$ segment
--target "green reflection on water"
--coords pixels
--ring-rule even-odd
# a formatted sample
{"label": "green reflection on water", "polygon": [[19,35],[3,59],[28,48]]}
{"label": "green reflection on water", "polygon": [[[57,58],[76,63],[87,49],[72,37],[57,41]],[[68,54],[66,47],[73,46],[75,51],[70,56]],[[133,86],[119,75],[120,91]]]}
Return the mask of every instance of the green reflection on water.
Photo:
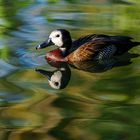
{"label": "green reflection on water", "polygon": [[[72,74],[71,80],[68,86],[63,90],[54,90],[48,85],[47,80],[35,72],[34,69],[39,66],[37,58],[38,54],[44,54],[44,50],[40,52],[36,52],[34,48],[37,44],[45,40],[49,33],[56,28],[66,28],[71,32],[73,39],[77,38],[83,35],[93,33],[98,33],[114,35],[127,35],[133,37],[136,41],[140,41],[140,13],[140,0],[117,0],[82,1],[66,0],[62,1],[58,0],[19,1],[19,0],[10,1],[0,0],[0,66],[0,130],[0,140],[28,140],[33,139],[38,140],[42,140],[46,139],[51,140],[75,140],[79,139],[86,140],[118,140],[122,139],[133,140],[139,140],[140,138],[139,132],[140,116],[139,110],[140,96],[139,97],[140,90],[139,86],[140,82],[139,78],[140,58],[136,57],[131,60],[131,64],[127,66],[114,68],[102,73],[92,73],[81,71],[71,68]],[[131,50],[130,53],[140,54],[140,47],[136,47]],[[52,70],[53,68],[45,64],[46,69]]]}

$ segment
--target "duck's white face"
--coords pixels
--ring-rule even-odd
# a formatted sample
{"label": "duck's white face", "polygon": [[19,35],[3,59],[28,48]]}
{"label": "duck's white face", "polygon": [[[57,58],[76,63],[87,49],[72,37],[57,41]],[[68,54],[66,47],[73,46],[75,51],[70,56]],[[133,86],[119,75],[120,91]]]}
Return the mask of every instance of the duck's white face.
{"label": "duck's white face", "polygon": [[50,80],[48,80],[51,87],[55,89],[60,89],[61,87],[62,82],[61,84],[62,80],[62,72],[61,71],[58,71],[54,72],[55,73],[51,76]]}
{"label": "duck's white face", "polygon": [[62,35],[61,31],[57,30],[56,30],[52,32],[51,33],[49,37],[49,39],[52,43],[53,41],[53,44],[59,47],[63,46],[63,42]]}
{"label": "duck's white face", "polygon": [[63,29],[59,29],[52,31],[50,35],[49,36],[48,40],[37,46],[36,49],[40,49],[48,47],[52,45],[54,45],[58,46],[61,51],[65,54],[66,50],[70,49],[70,48],[72,44],[72,42],[70,34],[67,30]]}

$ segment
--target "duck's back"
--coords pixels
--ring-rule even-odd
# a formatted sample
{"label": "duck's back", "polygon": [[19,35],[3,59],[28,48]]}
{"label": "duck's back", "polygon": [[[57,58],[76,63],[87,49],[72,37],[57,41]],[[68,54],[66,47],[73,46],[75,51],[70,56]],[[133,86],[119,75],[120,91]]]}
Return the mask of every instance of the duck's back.
{"label": "duck's back", "polygon": [[101,35],[94,34],[90,34],[92,35],[88,35],[81,37],[78,39],[72,42],[72,46],[71,51],[73,51],[85,44],[91,42],[92,42],[96,40],[102,40],[109,39],[109,36],[100,34]]}
{"label": "duck's back", "polygon": [[69,61],[79,61],[90,60],[94,58],[103,59],[107,57],[108,58],[114,55],[120,55],[124,53],[133,47],[139,45],[140,43],[138,42],[132,42],[131,39],[132,39],[131,37],[123,36],[114,36],[102,35],[91,34],[93,35],[88,35],[80,38],[73,42],[72,47],[70,50],[69,54],[71,54],[68,57]]}

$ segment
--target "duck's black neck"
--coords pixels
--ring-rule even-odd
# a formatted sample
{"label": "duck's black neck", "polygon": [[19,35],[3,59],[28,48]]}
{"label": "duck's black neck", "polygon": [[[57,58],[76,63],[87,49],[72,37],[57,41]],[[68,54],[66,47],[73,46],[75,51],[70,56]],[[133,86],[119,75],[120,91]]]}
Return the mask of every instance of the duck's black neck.
{"label": "duck's black neck", "polygon": [[66,40],[61,48],[62,53],[63,51],[63,56],[66,57],[70,52],[70,50],[72,46],[72,42],[71,38],[68,40]]}
{"label": "duck's black neck", "polygon": [[72,46],[65,46],[58,48],[62,51],[63,57],[65,57],[69,54],[70,50],[70,47]]}

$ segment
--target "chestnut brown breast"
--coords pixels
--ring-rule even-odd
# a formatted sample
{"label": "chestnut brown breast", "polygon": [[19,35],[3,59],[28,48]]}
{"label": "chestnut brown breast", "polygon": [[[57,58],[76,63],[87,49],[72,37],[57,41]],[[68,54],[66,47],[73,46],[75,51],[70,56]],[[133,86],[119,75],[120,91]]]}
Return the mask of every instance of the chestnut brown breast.
{"label": "chestnut brown breast", "polygon": [[60,49],[56,49],[54,50],[53,50],[47,53],[45,58],[47,58],[45,59],[49,62],[54,61],[62,62],[66,60],[64,58],[62,52]]}

